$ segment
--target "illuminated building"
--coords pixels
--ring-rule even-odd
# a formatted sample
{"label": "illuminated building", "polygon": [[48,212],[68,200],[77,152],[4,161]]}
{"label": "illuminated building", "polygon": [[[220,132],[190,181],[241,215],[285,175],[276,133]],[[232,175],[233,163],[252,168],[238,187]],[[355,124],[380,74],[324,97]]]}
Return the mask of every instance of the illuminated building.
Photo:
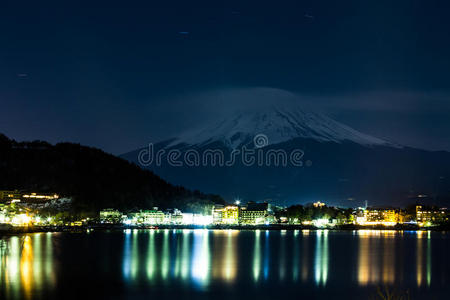
{"label": "illuminated building", "polygon": [[180,214],[172,214],[171,217],[171,224],[173,224],[177,225],[182,224],[183,220],[183,216],[180,212]]}
{"label": "illuminated building", "polygon": [[222,214],[222,218],[221,223],[224,224],[230,225],[234,225],[239,223],[239,213],[240,209],[239,206],[233,205],[228,205],[223,208]]}
{"label": "illuminated building", "polygon": [[27,210],[22,207],[11,204],[10,205],[0,204],[0,223],[13,225],[14,226],[27,226],[33,223],[37,223],[33,216],[28,213]]}
{"label": "illuminated building", "polygon": [[330,219],[324,218],[320,219],[316,219],[311,222],[312,225],[318,228],[332,227],[336,225],[337,221],[336,219],[332,219],[330,222]]}
{"label": "illuminated building", "polygon": [[364,214],[364,212],[365,208],[359,207],[357,209],[353,210],[352,214],[353,218],[353,220],[355,220],[357,224],[361,224],[360,223],[366,220]]}
{"label": "illuminated building", "polygon": [[272,214],[270,214],[266,216],[265,220],[265,224],[272,224],[276,223],[276,219],[274,215]]}
{"label": "illuminated building", "polygon": [[19,202],[40,202],[47,201],[60,198],[57,194],[37,193],[32,192],[32,193],[25,192],[21,192],[16,190],[14,191],[13,191],[4,190],[0,191],[0,202],[6,203]]}
{"label": "illuminated building", "polygon": [[31,193],[27,193],[22,195],[23,199],[28,200],[48,200],[57,199],[60,197],[56,194],[43,194]]}
{"label": "illuminated building", "polygon": [[194,216],[194,214],[192,213],[182,213],[182,224],[188,225],[193,224]]}
{"label": "illuminated building", "polygon": [[20,214],[15,215],[13,218],[12,218],[10,223],[13,225],[18,226],[25,226],[30,225],[31,221],[31,217],[24,213]]}
{"label": "illuminated building", "polygon": [[396,211],[397,215],[397,222],[400,224],[406,223],[409,219],[409,217],[406,211],[402,209],[400,209]]}
{"label": "illuminated building", "polygon": [[111,209],[113,208],[110,208],[100,211],[100,219],[101,223],[120,223],[122,220],[122,213],[117,210]]}
{"label": "illuminated building", "polygon": [[324,207],[325,205],[325,203],[318,201],[314,203],[313,202],[313,206],[317,208],[317,207],[321,208],[319,207]]}
{"label": "illuminated building", "polygon": [[22,193],[16,190],[15,191],[1,190],[0,193],[0,202],[4,202],[3,203],[7,202],[11,202],[15,200],[18,201],[16,200],[20,201],[22,197]]}
{"label": "illuminated building", "polygon": [[222,222],[222,218],[224,207],[223,205],[215,205],[213,209],[213,224],[221,224]]}
{"label": "illuminated building", "polygon": [[213,222],[213,217],[212,215],[194,214],[193,215],[192,224],[197,225],[203,225],[203,226],[207,225],[211,225]]}
{"label": "illuminated building", "polygon": [[266,218],[268,215],[268,203],[259,203],[249,202],[246,207],[241,208],[240,215],[240,223],[244,225],[258,225],[263,224],[266,222]]}
{"label": "illuminated building", "polygon": [[136,214],[137,223],[146,224],[156,225],[159,224],[163,224],[165,217],[164,212],[160,211],[159,211],[157,207],[155,207],[151,210],[143,210]]}
{"label": "illuminated building", "polygon": [[416,220],[420,227],[421,226],[429,226],[433,224],[436,224],[441,222],[448,221],[448,217],[447,210],[444,208],[440,208],[429,206],[416,205]]}
{"label": "illuminated building", "polygon": [[174,210],[170,210],[165,214],[166,218],[165,223],[167,224],[171,224],[178,225],[183,223],[183,215],[180,210],[176,209],[172,209]]}
{"label": "illuminated building", "polygon": [[395,209],[373,208],[367,208],[365,211],[365,216],[367,221],[370,222],[379,222],[377,221],[383,222],[381,221],[388,222],[397,222],[397,218]]}
{"label": "illuminated building", "polygon": [[364,216],[361,217],[357,217],[357,223],[360,225],[380,225],[391,226],[396,225],[399,221],[399,214],[397,210],[393,208],[382,208],[372,207],[364,210]]}
{"label": "illuminated building", "polygon": [[288,223],[288,218],[285,216],[280,216],[279,219],[279,223]]}

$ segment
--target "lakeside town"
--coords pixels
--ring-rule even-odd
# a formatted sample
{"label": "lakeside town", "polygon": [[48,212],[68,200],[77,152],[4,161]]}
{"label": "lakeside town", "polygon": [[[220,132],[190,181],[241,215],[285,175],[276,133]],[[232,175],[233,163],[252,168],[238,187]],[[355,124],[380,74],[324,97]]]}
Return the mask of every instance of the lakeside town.
{"label": "lakeside town", "polygon": [[106,208],[99,211],[97,215],[79,214],[72,214],[66,208],[70,206],[71,198],[61,198],[58,194],[14,191],[0,191],[0,230],[27,229],[35,229],[58,226],[63,227],[72,227],[99,226],[103,227],[114,226],[153,228],[159,226],[168,226],[177,227],[181,226],[222,227],[231,227],[292,226],[301,226],[311,228],[335,228],[339,229],[348,228],[404,228],[415,229],[425,228],[432,229],[448,225],[450,214],[447,208],[415,204],[405,208],[383,207],[366,207],[346,208],[331,206],[319,201],[305,205],[295,205],[288,207],[276,206],[266,202],[249,202],[244,204],[237,200],[233,204],[223,205],[213,205],[204,208],[204,213],[186,212],[176,208],[162,209],[155,207],[126,213],[114,208]]}

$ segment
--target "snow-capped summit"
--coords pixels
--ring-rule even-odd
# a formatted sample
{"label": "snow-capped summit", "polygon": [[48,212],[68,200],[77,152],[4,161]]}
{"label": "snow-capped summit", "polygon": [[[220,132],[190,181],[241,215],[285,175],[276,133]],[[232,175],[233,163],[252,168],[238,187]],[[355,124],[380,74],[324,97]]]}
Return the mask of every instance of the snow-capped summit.
{"label": "snow-capped summit", "polygon": [[213,142],[221,142],[228,147],[232,149],[248,143],[256,136],[261,134],[266,136],[269,145],[276,144],[298,138],[302,138],[313,139],[320,142],[333,142],[340,143],[346,141],[354,142],[365,146],[382,145],[393,145],[387,141],[362,133],[336,121],[322,114],[298,108],[297,106],[292,106],[270,105],[270,106],[254,110],[240,111],[232,113],[220,120],[207,125],[198,130],[187,131],[171,141],[166,147],[175,147],[183,145],[188,146],[204,146]]}
{"label": "snow-capped summit", "polygon": [[[126,159],[151,170],[170,182],[190,188],[220,195],[230,201],[238,195],[247,201],[259,201],[266,199],[275,203],[308,203],[323,198],[332,205],[360,206],[367,200],[375,205],[388,205],[401,206],[410,202],[408,195],[415,193],[433,194],[436,190],[435,178],[450,178],[450,155],[446,152],[431,152],[395,144],[357,131],[309,108],[297,106],[311,104],[307,99],[303,100],[281,91],[264,89],[256,92],[223,94],[220,101],[201,99],[205,104],[203,115],[204,125],[198,130],[187,131],[174,139],[168,139],[155,145],[156,152],[150,152],[150,148],[140,148],[121,156]],[[265,154],[266,160],[261,164],[244,162],[242,156],[233,156],[227,150],[233,149],[241,150],[242,146],[260,148],[262,144],[269,146],[253,154]],[[269,150],[284,150],[288,157],[285,164],[276,164],[275,159],[267,160]],[[223,150],[222,165],[219,159],[205,158],[203,150]],[[175,149],[183,152],[175,160],[181,164],[173,164],[167,157],[169,152],[160,149]],[[302,150],[301,166],[292,164],[292,150]],[[156,154],[152,164],[142,164],[142,154]],[[188,150],[198,150],[197,165],[191,159],[195,159],[195,153]],[[447,194],[441,196],[443,203],[449,203]],[[442,182],[444,188],[449,191],[449,182]],[[157,164],[158,154],[163,156]],[[187,153],[191,153],[188,163]],[[208,123],[208,118],[215,120]]]}

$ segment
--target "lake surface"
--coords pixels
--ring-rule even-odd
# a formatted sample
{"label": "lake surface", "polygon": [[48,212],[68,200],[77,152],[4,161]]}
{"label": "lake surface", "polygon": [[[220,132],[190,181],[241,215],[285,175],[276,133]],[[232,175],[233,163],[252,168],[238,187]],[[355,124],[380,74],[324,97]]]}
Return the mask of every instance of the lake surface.
{"label": "lake surface", "polygon": [[374,231],[370,230],[350,231],[305,230],[287,231],[200,230],[127,230],[115,232],[64,233],[37,233],[3,238],[0,243],[0,299],[143,299],[273,299],[289,297],[296,299],[366,299],[376,294],[376,287],[385,285],[402,291],[409,290],[412,299],[447,299],[450,292],[450,233],[422,231],[418,232]]}

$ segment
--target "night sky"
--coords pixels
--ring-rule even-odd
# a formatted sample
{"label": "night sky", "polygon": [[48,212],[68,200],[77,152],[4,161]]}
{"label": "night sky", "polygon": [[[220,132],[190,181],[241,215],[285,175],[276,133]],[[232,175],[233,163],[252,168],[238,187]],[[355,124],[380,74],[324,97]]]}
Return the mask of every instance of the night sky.
{"label": "night sky", "polygon": [[50,142],[69,141],[99,147],[108,152],[119,154],[176,134],[187,126],[196,125],[228,106],[247,101],[255,103],[261,97],[295,97],[299,102],[315,106],[336,119],[361,131],[399,143],[434,150],[450,149],[450,1],[360,1],[116,1],[14,1],[0,2],[0,131],[17,140],[43,139]]}

